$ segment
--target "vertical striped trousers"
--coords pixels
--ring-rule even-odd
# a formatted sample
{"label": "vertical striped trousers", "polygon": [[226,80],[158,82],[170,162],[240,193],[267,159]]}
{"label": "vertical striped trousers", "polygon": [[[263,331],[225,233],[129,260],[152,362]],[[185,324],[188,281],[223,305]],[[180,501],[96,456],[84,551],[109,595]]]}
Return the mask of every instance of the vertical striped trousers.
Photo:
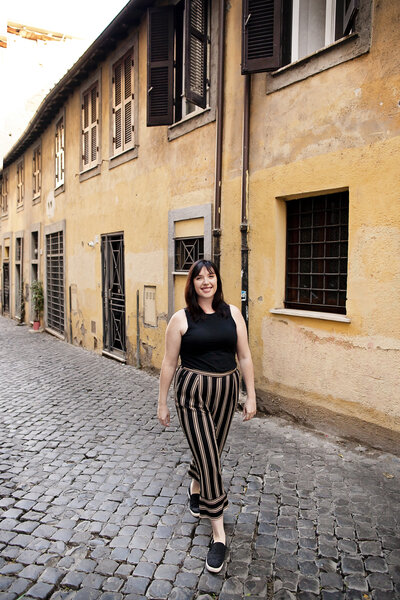
{"label": "vertical striped trousers", "polygon": [[200,517],[207,517],[211,519],[219,518],[228,504],[227,496],[223,486],[220,459],[237,403],[239,391],[239,373],[237,369],[227,373],[211,373],[193,370],[180,366],[176,372],[174,382],[176,408],[181,425],[186,437],[193,456],[189,469],[189,475],[200,483]]}

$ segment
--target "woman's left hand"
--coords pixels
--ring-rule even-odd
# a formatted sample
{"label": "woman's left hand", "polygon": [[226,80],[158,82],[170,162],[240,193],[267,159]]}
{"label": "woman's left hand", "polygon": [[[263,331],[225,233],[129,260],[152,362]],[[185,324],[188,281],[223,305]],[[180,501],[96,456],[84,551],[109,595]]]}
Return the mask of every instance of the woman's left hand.
{"label": "woman's left hand", "polygon": [[254,398],[247,398],[243,407],[243,421],[247,421],[251,419],[255,416],[256,412],[256,399]]}

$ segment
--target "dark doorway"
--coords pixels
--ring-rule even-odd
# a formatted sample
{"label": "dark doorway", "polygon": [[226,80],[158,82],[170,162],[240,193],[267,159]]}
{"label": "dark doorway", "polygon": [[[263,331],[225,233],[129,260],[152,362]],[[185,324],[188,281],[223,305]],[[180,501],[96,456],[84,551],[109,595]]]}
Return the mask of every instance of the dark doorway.
{"label": "dark doorway", "polygon": [[121,358],[125,358],[126,346],[125,301],[124,247],[124,242],[123,233],[116,233],[112,234],[101,235],[102,262],[102,288],[103,310],[103,349]]}

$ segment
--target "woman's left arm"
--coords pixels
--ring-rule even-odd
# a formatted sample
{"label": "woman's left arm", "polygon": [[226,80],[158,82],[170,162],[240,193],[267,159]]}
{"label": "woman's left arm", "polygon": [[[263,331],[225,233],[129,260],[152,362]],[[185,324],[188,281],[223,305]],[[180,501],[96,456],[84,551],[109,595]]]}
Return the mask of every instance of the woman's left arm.
{"label": "woman's left arm", "polygon": [[230,305],[232,316],[236,324],[237,332],[237,355],[242,375],[245,382],[247,393],[247,398],[243,408],[243,420],[246,421],[251,419],[256,413],[256,397],[254,383],[254,370],[248,341],[246,324],[240,311],[236,306]]}

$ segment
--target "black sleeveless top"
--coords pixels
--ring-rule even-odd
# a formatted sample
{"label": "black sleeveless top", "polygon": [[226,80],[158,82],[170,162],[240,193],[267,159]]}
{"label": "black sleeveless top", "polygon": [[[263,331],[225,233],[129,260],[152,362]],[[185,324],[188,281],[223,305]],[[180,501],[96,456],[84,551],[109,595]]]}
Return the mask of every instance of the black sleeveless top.
{"label": "black sleeveless top", "polygon": [[225,318],[214,313],[210,314],[205,314],[205,318],[195,322],[192,318],[188,309],[184,309],[188,323],[188,329],[182,337],[180,352],[181,362],[182,366],[191,369],[219,373],[230,371],[236,368],[236,361],[235,357],[236,353],[237,337],[236,324],[229,309],[229,316]]}

